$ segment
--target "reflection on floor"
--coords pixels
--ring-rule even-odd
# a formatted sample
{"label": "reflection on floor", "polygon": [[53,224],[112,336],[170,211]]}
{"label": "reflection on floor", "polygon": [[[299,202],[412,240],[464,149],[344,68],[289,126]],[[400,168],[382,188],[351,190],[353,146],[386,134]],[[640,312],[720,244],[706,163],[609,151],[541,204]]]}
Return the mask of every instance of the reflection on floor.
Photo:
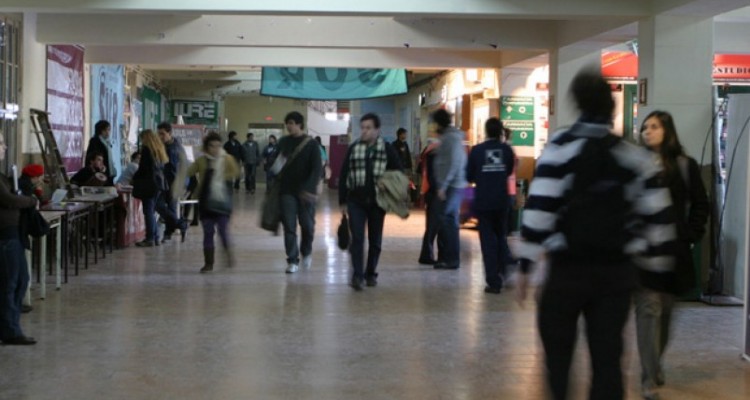
{"label": "reflection on floor", "polygon": [[[333,194],[323,200],[318,213],[312,270],[286,276],[282,238],[271,236],[257,228],[257,211],[263,195],[238,194],[232,228],[238,265],[233,269],[223,268],[220,255],[215,273],[201,275],[197,272],[202,264],[200,227],[193,228],[186,243],[170,243],[156,248],[130,248],[116,252],[42,301],[35,301],[35,310],[22,318],[26,332],[40,341],[36,346],[23,348],[0,345],[0,399],[544,399],[542,355],[535,328],[534,301],[520,308],[514,301],[512,289],[500,295],[485,295],[476,231],[462,230],[463,266],[459,271],[436,271],[416,263],[425,218],[416,210],[408,221],[388,216],[378,287],[355,293],[348,286],[348,256],[335,246],[335,231],[339,221]],[[663,392],[664,399],[750,399],[750,366],[739,359],[742,330],[740,308],[714,308],[687,302],[679,307],[667,360],[667,386]],[[625,363],[630,399],[638,398],[638,365],[632,320],[626,334],[628,341]],[[584,346],[579,346],[574,375],[576,400],[585,398],[588,365]]]}

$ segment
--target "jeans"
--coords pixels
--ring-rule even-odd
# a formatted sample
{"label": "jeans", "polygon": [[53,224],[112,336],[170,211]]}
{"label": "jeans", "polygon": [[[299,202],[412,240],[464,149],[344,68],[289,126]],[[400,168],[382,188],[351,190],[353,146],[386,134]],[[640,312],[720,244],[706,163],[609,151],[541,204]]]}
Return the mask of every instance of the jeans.
{"label": "jeans", "polygon": [[439,236],[440,220],[440,201],[435,193],[431,191],[425,195],[426,209],[426,223],[419,260],[422,261],[435,260],[434,255],[433,244],[437,236],[437,261],[443,261],[444,245],[442,236]]}
{"label": "jeans", "polygon": [[672,294],[659,292],[647,289],[641,289],[635,292],[634,297],[638,349],[642,368],[641,382],[644,389],[652,389],[664,383],[664,376],[662,368],[663,355],[669,339],[671,317],[675,300]]}
{"label": "jeans", "polygon": [[[297,196],[285,194],[281,196],[281,220],[284,232],[284,241],[287,258],[287,262],[297,264],[300,259],[300,252],[303,257],[311,255],[315,224],[315,204],[301,199]],[[301,230],[301,238],[299,247],[297,243],[297,221]]]}
{"label": "jeans", "polygon": [[632,289],[634,281],[634,272],[632,265],[558,265],[551,261],[547,281],[544,286],[538,308],[538,326],[545,353],[548,385],[554,400],[568,399],[568,382],[577,334],[578,319],[582,313],[586,323],[586,334],[591,360],[592,378],[589,400],[619,400],[624,398],[623,378],[621,368],[621,359],[623,348],[623,330],[628,317]]}
{"label": "jeans", "polygon": [[[0,340],[6,340],[24,336],[20,325],[21,305],[29,283],[29,273],[23,247],[18,237],[0,240],[0,335]],[[16,226],[10,229],[17,229]]]}
{"label": "jeans", "polygon": [[[351,260],[354,272],[353,275],[354,279],[360,280],[364,277],[377,277],[376,270],[382,247],[382,240],[385,215],[385,211],[373,202],[372,204],[365,206],[349,200],[347,207],[351,232],[351,239],[350,248]],[[363,274],[364,260],[364,245],[365,225],[367,225],[368,249],[366,269]]]}
{"label": "jeans", "polygon": [[459,215],[460,207],[463,196],[463,189],[449,187],[446,192],[446,199],[443,201],[439,201],[439,214],[440,216],[439,237],[443,237],[445,248],[443,261],[450,266],[460,266],[460,247],[459,224]]}
{"label": "jeans", "polygon": [[508,249],[506,228],[507,226],[507,208],[495,210],[487,210],[477,211],[480,244],[485,272],[485,278],[487,286],[494,288],[502,288],[506,276],[506,269],[509,249]]}
{"label": "jeans", "polygon": [[215,214],[208,216],[202,215],[201,222],[203,230],[203,249],[214,249],[214,238],[217,228],[222,244],[225,249],[228,249],[230,245],[228,227],[230,216],[228,215]]}
{"label": "jeans", "polygon": [[245,184],[246,190],[254,192],[256,188],[256,165],[253,163],[244,163],[245,179]]}
{"label": "jeans", "polygon": [[269,171],[266,171],[266,193],[269,193],[270,189],[276,178],[275,174]]}
{"label": "jeans", "polygon": [[158,240],[157,233],[156,219],[155,214],[156,204],[157,198],[154,197],[150,198],[142,199],[143,212],[146,232],[145,241],[154,241]]}

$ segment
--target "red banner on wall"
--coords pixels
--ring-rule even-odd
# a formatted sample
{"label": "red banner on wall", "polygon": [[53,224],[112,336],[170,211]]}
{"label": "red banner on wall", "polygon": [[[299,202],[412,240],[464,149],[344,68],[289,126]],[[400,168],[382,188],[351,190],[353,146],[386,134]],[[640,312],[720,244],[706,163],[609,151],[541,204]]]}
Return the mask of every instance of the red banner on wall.
{"label": "red banner on wall", "polygon": [[84,49],[78,46],[60,45],[62,46],[47,46],[47,109],[51,126],[67,172],[77,171],[81,168],[83,153],[84,107],[83,77],[84,69]]}
{"label": "red banner on wall", "polygon": [[[750,55],[740,54],[715,54],[713,64],[713,82],[750,82]],[[630,52],[620,52],[604,51],[602,54],[602,73],[605,78],[612,80],[629,80],[634,81],[638,79],[638,56]]]}

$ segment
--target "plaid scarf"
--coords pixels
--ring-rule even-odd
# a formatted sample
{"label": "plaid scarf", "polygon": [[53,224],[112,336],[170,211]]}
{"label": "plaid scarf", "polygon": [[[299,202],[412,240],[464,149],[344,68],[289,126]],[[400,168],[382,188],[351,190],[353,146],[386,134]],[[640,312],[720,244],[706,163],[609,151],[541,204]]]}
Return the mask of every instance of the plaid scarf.
{"label": "plaid scarf", "polygon": [[[367,170],[368,144],[358,141],[353,146],[349,162],[349,173],[347,181],[347,185],[349,189],[366,186],[367,180]],[[369,152],[372,164],[373,182],[377,182],[384,173],[387,165],[387,157],[385,141],[379,136],[374,145],[374,149]]]}

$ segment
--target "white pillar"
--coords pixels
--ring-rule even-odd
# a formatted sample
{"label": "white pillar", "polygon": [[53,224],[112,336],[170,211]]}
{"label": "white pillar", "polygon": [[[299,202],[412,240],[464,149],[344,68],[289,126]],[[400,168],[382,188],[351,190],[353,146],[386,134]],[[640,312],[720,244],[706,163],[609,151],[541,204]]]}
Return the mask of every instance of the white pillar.
{"label": "white pillar", "polygon": [[20,99],[20,115],[19,132],[21,136],[19,142],[22,147],[22,153],[27,154],[40,152],[37,140],[33,133],[29,115],[29,108],[45,110],[46,106],[46,45],[37,42],[36,38],[37,22],[37,13],[27,13],[23,15],[22,54],[22,75]]}
{"label": "white pillar", "polygon": [[549,54],[550,110],[549,120],[550,134],[560,127],[568,126],[574,123],[578,117],[579,113],[573,100],[569,93],[570,84],[574,76],[583,68],[588,67],[601,68],[601,50],[592,50],[588,48],[580,48],[571,46],[552,50]]}
{"label": "white pillar", "polygon": [[[673,115],[680,140],[688,154],[700,162],[701,152],[705,138],[712,124],[712,90],[713,34],[713,20],[709,18],[674,16],[656,16],[639,21],[639,81],[646,79],[646,104],[638,106],[638,118],[636,122],[640,125],[647,114],[655,110],[665,110]],[[703,164],[710,164],[711,160],[710,150],[708,150]]]}

